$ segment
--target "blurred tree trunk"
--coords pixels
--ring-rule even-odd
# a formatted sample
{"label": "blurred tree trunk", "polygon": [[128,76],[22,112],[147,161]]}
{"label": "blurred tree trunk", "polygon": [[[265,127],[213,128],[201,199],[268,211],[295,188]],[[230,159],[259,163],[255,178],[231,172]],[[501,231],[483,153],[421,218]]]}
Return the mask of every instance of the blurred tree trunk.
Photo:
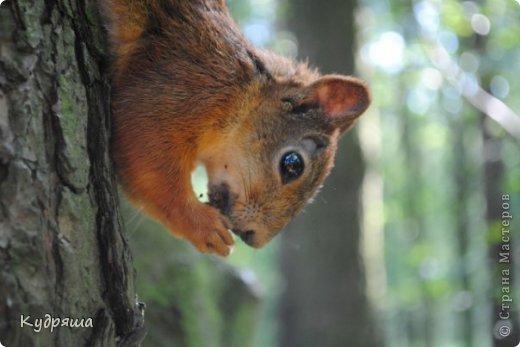
{"label": "blurred tree trunk", "polygon": [[[483,141],[483,150],[484,192],[486,203],[486,218],[490,241],[488,252],[491,279],[492,297],[491,321],[493,336],[493,346],[500,347],[516,346],[520,341],[520,323],[517,311],[514,306],[514,301],[507,301],[515,296],[514,285],[515,281],[514,277],[515,261],[513,257],[512,234],[513,227],[509,224],[504,226],[504,222],[512,223],[512,219],[504,218],[503,214],[511,211],[511,202],[507,192],[503,192],[504,174],[504,164],[502,152],[503,144],[502,138],[493,134],[490,128],[489,118],[482,112],[480,125]],[[487,37],[474,33],[473,48],[482,56],[488,55]],[[494,71],[490,68],[481,72],[481,85],[488,89]],[[477,3],[485,4],[486,0],[481,0]]]}
{"label": "blurred tree trunk", "polygon": [[[401,139],[400,143],[403,149],[405,155],[403,164],[406,169],[403,173],[406,183],[403,192],[403,200],[406,222],[403,227],[403,229],[407,235],[407,244],[402,246],[411,249],[416,245],[421,245],[427,243],[427,237],[420,196],[423,185],[421,168],[423,163],[420,149],[414,143],[414,136],[417,130],[418,126],[416,117],[405,107],[401,112],[402,116],[400,121]],[[435,321],[433,315],[433,301],[429,292],[428,284],[423,278],[417,277],[415,284],[420,292],[421,297],[420,306],[413,308],[404,308],[411,311],[407,315],[408,334],[412,344],[421,343],[427,347],[432,347],[434,343]],[[407,91],[405,80],[407,76],[403,73],[400,80],[398,96],[397,100],[406,100],[405,92],[400,91]]]}
{"label": "blurred tree trunk", "polygon": [[[468,184],[468,169],[466,159],[468,151],[465,145],[464,119],[453,120],[451,126],[454,137],[453,151],[454,165],[453,172],[456,189],[455,195],[456,201],[453,207],[453,213],[456,220],[457,249],[458,265],[458,269],[457,273],[460,278],[460,282],[461,290],[465,293],[472,293],[470,273],[470,265],[468,262],[468,257],[471,244],[468,215],[467,214],[468,202],[470,195]],[[460,330],[465,346],[469,347],[473,346],[473,312],[470,306],[462,310],[460,320]]]}
{"label": "blurred tree trunk", "polygon": [[[352,130],[341,142],[333,171],[315,202],[300,215],[283,235],[282,248],[282,269],[286,284],[281,300],[280,323],[280,346],[287,347],[319,346],[323,347],[364,346],[378,346],[378,338],[367,297],[363,266],[360,253],[360,189],[364,172],[364,165],[356,133]],[[300,57],[309,57],[311,64],[320,66],[321,72],[353,73],[354,17],[355,1],[333,0],[322,2],[310,0],[289,0],[289,27],[296,35],[299,41]]]}
{"label": "blurred tree trunk", "polygon": [[[110,129],[109,92],[104,40],[95,0],[8,0],[0,7],[0,342],[7,346],[134,346],[143,334],[140,310],[135,308],[134,273],[118,210],[117,190],[108,150]],[[38,319],[42,319],[40,327],[27,324],[38,324]],[[83,327],[68,327],[78,323]]]}
{"label": "blurred tree trunk", "polygon": [[492,303],[491,317],[493,337],[493,346],[500,347],[516,346],[520,339],[518,311],[514,308],[514,301],[508,299],[515,298],[514,283],[514,263],[513,252],[505,250],[504,246],[511,250],[515,250],[512,245],[512,233],[513,227],[501,224],[505,221],[510,223],[512,220],[508,218],[503,218],[502,214],[510,211],[511,202],[509,198],[503,198],[509,194],[501,190],[504,178],[504,164],[502,156],[502,140],[493,136],[486,121],[486,116],[482,115],[481,129],[483,136],[484,177],[485,183],[486,217],[490,241],[488,253],[492,285]]}

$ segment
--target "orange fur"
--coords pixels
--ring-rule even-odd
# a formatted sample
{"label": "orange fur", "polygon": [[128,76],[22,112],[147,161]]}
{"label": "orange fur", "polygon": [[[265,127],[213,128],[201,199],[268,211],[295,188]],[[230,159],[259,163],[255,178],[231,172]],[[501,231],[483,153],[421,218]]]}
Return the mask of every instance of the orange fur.
{"label": "orange fur", "polygon": [[[223,0],[102,0],[113,54],[112,104],[114,125],[113,152],[121,183],[132,201],[144,207],[145,211],[156,218],[175,234],[189,240],[201,251],[227,255],[233,242],[229,229],[244,237],[250,231],[247,242],[254,247],[261,247],[283,228],[316,192],[331,168],[339,134],[351,125],[369,104],[368,93],[363,83],[353,78],[333,75],[323,77],[305,65],[255,48],[244,38],[231,18]],[[305,160],[305,170],[295,182],[283,183],[280,174],[280,155],[289,150],[297,151]],[[204,164],[208,172],[212,201],[211,205],[199,203],[191,186],[191,173],[198,162]]]}

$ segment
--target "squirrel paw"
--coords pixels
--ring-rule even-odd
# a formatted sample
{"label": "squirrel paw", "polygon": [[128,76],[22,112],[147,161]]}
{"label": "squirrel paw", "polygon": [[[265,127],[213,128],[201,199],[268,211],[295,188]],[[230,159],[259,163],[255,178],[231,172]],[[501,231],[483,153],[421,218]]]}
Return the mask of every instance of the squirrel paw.
{"label": "squirrel paw", "polygon": [[207,253],[215,253],[221,256],[228,256],[234,243],[232,235],[228,229],[229,225],[229,221],[225,216],[221,215],[219,211],[212,207],[204,205],[202,205],[203,210],[202,210],[200,215],[195,215],[196,225],[193,231],[188,237],[190,240],[200,252]]}

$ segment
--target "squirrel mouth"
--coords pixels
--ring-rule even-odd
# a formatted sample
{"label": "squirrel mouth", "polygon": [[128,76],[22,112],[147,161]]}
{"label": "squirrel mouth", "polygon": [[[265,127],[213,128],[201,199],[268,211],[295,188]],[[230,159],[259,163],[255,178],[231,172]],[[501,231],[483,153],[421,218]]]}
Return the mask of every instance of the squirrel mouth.
{"label": "squirrel mouth", "polygon": [[[222,183],[218,185],[211,185],[209,189],[209,204],[219,210],[221,214],[229,218],[231,217],[233,205],[237,197],[231,192],[230,186],[226,183]],[[238,236],[247,244],[252,247],[256,247],[255,240],[255,230],[241,230],[237,228],[232,226],[230,229],[234,234]]]}
{"label": "squirrel mouth", "polygon": [[253,230],[248,230],[244,231],[236,229],[232,229],[232,232],[236,235],[240,237],[243,242],[250,246],[255,248],[257,247],[255,243],[255,231]]}

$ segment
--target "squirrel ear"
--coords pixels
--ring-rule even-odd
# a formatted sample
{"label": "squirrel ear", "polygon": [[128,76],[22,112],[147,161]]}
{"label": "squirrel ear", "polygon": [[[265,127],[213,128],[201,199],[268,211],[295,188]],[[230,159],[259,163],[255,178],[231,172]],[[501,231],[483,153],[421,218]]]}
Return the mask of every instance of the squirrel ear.
{"label": "squirrel ear", "polygon": [[327,75],[314,82],[311,86],[311,101],[325,112],[325,115],[332,123],[343,131],[347,129],[352,123],[357,118],[366,110],[370,103],[370,94],[364,82],[353,77],[334,75]]}

